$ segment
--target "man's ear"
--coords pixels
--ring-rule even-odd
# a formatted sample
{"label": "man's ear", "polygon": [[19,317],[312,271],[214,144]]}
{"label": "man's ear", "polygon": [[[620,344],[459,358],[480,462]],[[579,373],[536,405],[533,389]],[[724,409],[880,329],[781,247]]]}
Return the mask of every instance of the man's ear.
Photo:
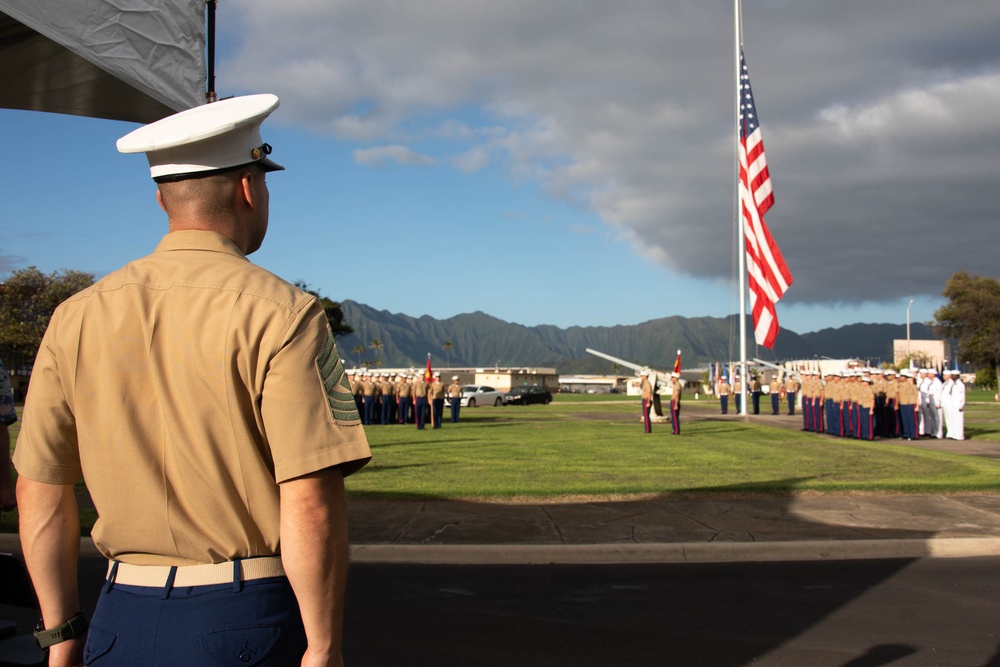
{"label": "man's ear", "polygon": [[158,204],[163,211],[166,212],[166,208],[164,204],[161,191],[158,188],[156,192],[156,197]]}
{"label": "man's ear", "polygon": [[257,207],[256,186],[256,180],[257,176],[252,169],[246,171],[241,175],[237,193],[238,199],[241,203],[245,203],[252,212]]}

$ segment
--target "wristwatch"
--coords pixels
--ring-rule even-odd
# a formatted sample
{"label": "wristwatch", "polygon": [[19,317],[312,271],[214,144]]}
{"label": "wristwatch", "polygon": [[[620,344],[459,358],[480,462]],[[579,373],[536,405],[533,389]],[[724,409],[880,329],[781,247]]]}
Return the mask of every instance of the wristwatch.
{"label": "wristwatch", "polygon": [[43,621],[39,620],[34,629],[34,636],[39,649],[46,650],[51,646],[68,640],[80,637],[87,631],[89,625],[85,613],[81,611],[67,621],[50,629],[45,629]]}

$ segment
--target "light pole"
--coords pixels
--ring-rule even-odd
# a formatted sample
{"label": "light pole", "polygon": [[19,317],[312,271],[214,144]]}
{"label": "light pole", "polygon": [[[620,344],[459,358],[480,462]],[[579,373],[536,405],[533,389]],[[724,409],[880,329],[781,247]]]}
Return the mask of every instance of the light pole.
{"label": "light pole", "polygon": [[914,302],[914,300],[910,298],[906,311],[906,322],[907,344],[907,359],[908,365],[912,366],[912,362],[910,344],[910,309]]}

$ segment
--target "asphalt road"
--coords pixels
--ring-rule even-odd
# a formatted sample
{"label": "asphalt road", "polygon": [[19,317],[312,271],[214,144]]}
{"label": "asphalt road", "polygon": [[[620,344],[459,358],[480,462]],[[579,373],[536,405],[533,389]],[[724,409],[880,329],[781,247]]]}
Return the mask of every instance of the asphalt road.
{"label": "asphalt road", "polygon": [[[536,566],[353,565],[349,583],[344,654],[348,667],[475,667],[644,666],[717,667],[755,665],[770,667],[948,667],[1000,667],[1000,558],[979,558],[711,564]],[[81,602],[90,611],[97,599],[104,562],[88,557],[81,562]]]}
{"label": "asphalt road", "polygon": [[515,666],[711,666],[764,665],[773,667],[834,666],[1000,666],[1000,558],[702,565],[501,567],[495,566],[354,566],[350,581],[345,659],[352,667],[395,665]]}

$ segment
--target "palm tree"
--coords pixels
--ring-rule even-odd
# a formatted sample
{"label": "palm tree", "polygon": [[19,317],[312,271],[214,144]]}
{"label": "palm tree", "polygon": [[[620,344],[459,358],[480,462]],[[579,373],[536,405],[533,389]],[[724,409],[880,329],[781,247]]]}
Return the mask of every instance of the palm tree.
{"label": "palm tree", "polygon": [[381,361],[378,357],[378,353],[384,348],[382,341],[378,338],[373,338],[369,345],[375,352],[375,366],[381,366]]}
{"label": "palm tree", "polygon": [[447,365],[449,368],[451,367],[450,362],[450,352],[454,346],[451,341],[445,341],[442,346],[442,350],[446,351],[447,357]]}
{"label": "palm tree", "polygon": [[360,368],[362,365],[361,360],[361,356],[367,349],[364,344],[360,344],[352,347],[352,352],[358,355],[358,362],[357,366]]}

